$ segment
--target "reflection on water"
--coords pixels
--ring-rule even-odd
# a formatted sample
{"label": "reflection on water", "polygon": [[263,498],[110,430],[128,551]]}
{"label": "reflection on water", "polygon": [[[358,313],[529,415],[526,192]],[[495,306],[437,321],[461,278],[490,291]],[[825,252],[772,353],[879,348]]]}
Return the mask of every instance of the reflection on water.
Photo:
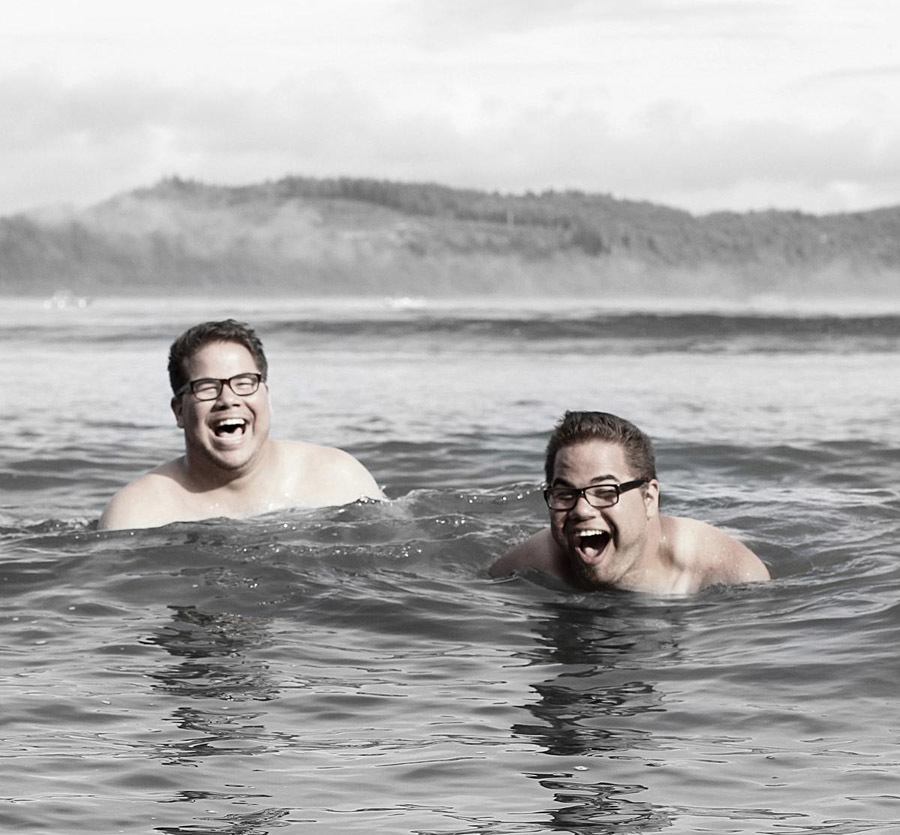
{"label": "reflection on water", "polygon": [[[179,729],[179,737],[153,747],[163,765],[196,766],[205,758],[227,756],[240,757],[262,755],[291,742],[267,732],[264,711],[230,711],[229,703],[264,702],[276,698],[279,692],[266,664],[251,657],[252,652],[268,643],[266,623],[238,615],[204,612],[193,606],[170,606],[173,620],[144,641],[185,660],[149,673],[155,690],[184,702],[173,709],[169,721]],[[178,835],[201,832],[228,835],[267,835],[271,827],[279,826],[289,810],[281,808],[266,808],[241,815],[232,811],[199,815],[189,806],[190,825],[158,827],[157,831]],[[251,803],[257,807],[269,794],[247,792],[220,792],[180,790],[160,803],[202,803],[207,807],[218,804],[232,810],[234,805]],[[231,789],[241,788],[231,782]]]}
{"label": "reflection on water", "polygon": [[592,756],[611,751],[655,747],[647,731],[635,729],[626,719],[638,714],[664,710],[662,697],[655,684],[647,679],[647,670],[641,659],[652,659],[656,665],[662,657],[678,655],[673,624],[616,617],[614,606],[610,612],[556,605],[554,617],[539,619],[537,627],[544,661],[564,665],[565,670],[554,679],[533,684],[541,700],[530,707],[540,725],[514,727],[516,733],[527,735],[544,746],[549,753],[565,756],[584,754]]}
{"label": "reflection on water", "polygon": [[675,823],[671,814],[650,804],[629,797],[645,791],[647,787],[639,785],[632,786],[601,782],[583,782],[564,778],[570,775],[552,774],[535,774],[542,787],[553,792],[554,800],[564,806],[552,813],[553,828],[577,835],[615,835],[619,833],[642,832],[655,832],[668,828]]}
{"label": "reflection on water", "polygon": [[168,693],[187,698],[215,698],[239,701],[272,699],[278,691],[265,664],[249,658],[245,650],[262,646],[266,641],[265,624],[238,615],[204,613],[192,606],[169,607],[174,610],[172,621],[144,642],[162,647],[171,654],[190,659],[149,674],[157,683],[156,687]]}
{"label": "reflection on water", "polygon": [[[538,722],[515,724],[513,734],[530,739],[552,756],[606,758],[612,764],[609,769],[590,768],[616,774],[616,759],[638,759],[646,752],[664,750],[669,743],[653,734],[644,715],[665,710],[665,695],[649,674],[656,665],[678,662],[678,618],[669,611],[665,618],[651,616],[611,595],[603,608],[549,602],[544,609],[550,615],[536,619],[537,646],[531,661],[543,664],[562,665],[562,671],[553,678],[532,684],[540,699],[527,707]],[[641,831],[656,831],[672,825],[670,811],[633,797],[647,790],[646,785],[579,780],[575,772],[536,773],[531,776],[551,792],[559,808],[552,810],[553,827],[570,832],[626,832],[639,825]]]}
{"label": "reflection on water", "polygon": [[273,749],[266,739],[265,726],[259,722],[264,713],[235,714],[198,709],[193,707],[185,707],[174,710],[171,719],[180,729],[200,735],[170,743],[159,750],[159,756],[163,757],[164,764],[192,765],[197,758],[228,754],[263,754]]}
{"label": "reflection on water", "polygon": [[[287,815],[287,811],[282,809],[263,809],[245,814],[229,813],[221,819],[200,813],[191,819],[203,823],[192,823],[186,827],[172,826],[155,827],[154,831],[174,835],[268,835],[271,829],[288,825],[282,819]],[[263,795],[240,795],[205,792],[179,792],[177,797],[172,800],[163,802],[176,803],[203,804],[207,806],[211,803],[236,800],[246,802],[267,797]]]}

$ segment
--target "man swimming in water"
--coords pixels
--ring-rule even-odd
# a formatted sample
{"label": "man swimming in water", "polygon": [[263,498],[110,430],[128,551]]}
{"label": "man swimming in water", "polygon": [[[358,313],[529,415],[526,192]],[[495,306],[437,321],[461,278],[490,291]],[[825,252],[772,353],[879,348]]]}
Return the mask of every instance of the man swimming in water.
{"label": "man swimming in water", "polygon": [[177,424],[184,432],[185,453],[139,477],[114,495],[100,518],[99,529],[143,528],[216,517],[244,517],[295,506],[313,507],[346,504],[361,498],[383,498],[383,493],[363,465],[345,451],[304,442],[277,441],[269,438],[270,414],[267,362],[261,341],[249,326],[230,319],[218,322],[208,322],[192,327],[175,340],[169,352],[168,372],[173,394],[171,405]]}
{"label": "man swimming in water", "polygon": [[496,577],[533,569],[555,577],[580,590],[619,589],[660,594],[687,594],[715,584],[737,584],[766,581],[771,577],[766,567],[746,546],[712,526],[693,519],[663,516],[659,513],[660,487],[656,476],[654,451],[650,439],[632,423],[605,412],[567,412],[555,429],[546,448],[544,496],[549,509],[550,525],[496,561],[489,570]]}

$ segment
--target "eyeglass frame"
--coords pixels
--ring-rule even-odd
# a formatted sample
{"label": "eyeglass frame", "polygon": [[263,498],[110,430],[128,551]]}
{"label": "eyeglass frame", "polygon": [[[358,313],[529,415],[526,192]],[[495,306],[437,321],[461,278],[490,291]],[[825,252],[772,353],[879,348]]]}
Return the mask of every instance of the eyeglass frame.
{"label": "eyeglass frame", "polygon": [[[249,397],[256,393],[262,383],[266,382],[265,376],[259,372],[243,372],[228,378],[200,378],[186,382],[175,393],[176,399],[189,391],[198,401],[205,402],[214,401],[220,397],[225,385],[238,397]],[[254,390],[245,394],[240,394],[233,389],[232,380],[244,377],[256,377],[256,385]],[[215,395],[211,397],[199,397],[195,390],[195,386],[200,383],[215,383],[217,387]]]}
{"label": "eyeglass frame", "polygon": [[[550,510],[570,512],[583,497],[590,507],[597,509],[602,509],[615,506],[619,501],[622,494],[649,483],[650,478],[641,478],[617,484],[596,484],[581,488],[554,486],[545,483],[542,491],[545,502]],[[551,494],[554,489],[561,489],[566,490],[574,494],[574,500],[567,507],[553,507],[550,502]],[[598,505],[593,503],[589,497],[588,491],[597,489],[615,490],[615,499],[610,503]]]}

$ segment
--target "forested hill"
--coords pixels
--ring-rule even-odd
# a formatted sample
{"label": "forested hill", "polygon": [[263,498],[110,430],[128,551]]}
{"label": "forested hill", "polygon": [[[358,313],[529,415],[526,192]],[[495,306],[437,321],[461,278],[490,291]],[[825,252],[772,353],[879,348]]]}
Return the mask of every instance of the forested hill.
{"label": "forested hill", "polygon": [[821,216],[781,211],[695,215],[674,208],[573,191],[515,195],[365,179],[317,179],[288,177],[278,181],[239,187],[214,186],[175,178],[116,197],[85,210],[46,212],[0,218],[0,293],[45,295],[61,290],[88,295],[220,292],[310,295],[336,294],[427,295],[602,293],[713,294],[726,297],[773,292],[804,295],[871,294],[900,297],[900,207]]}

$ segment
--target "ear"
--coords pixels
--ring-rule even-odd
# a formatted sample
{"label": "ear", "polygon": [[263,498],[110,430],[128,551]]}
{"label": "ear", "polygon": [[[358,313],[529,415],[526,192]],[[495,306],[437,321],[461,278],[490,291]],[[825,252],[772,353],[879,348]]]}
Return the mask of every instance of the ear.
{"label": "ear", "polygon": [[648,519],[659,515],[659,490],[660,488],[658,480],[652,479],[643,487],[643,496]]}
{"label": "ear", "polygon": [[176,423],[178,427],[183,429],[184,427],[182,415],[182,401],[180,397],[172,397],[170,404],[171,408],[176,419]]}

